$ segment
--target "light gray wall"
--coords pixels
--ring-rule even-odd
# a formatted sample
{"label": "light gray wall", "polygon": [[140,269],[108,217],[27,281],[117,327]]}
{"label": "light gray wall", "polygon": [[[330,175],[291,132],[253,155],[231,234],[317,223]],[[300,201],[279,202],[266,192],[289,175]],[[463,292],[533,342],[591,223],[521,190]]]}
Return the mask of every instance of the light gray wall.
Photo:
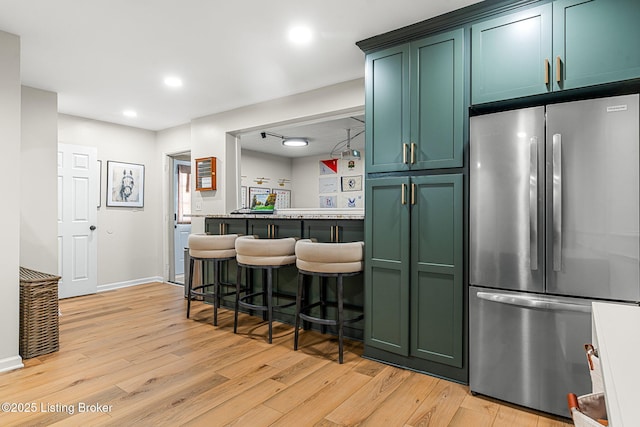
{"label": "light gray wall", "polygon": [[21,189],[20,258],[20,265],[34,270],[52,274],[58,274],[57,213],[57,93],[26,87],[22,87],[21,126],[21,172],[20,185]]}
{"label": "light gray wall", "polygon": [[[218,160],[218,190],[195,193],[192,202],[192,206],[202,203],[202,212],[193,212],[208,214],[228,213],[235,208],[235,202],[240,191],[239,173],[227,174],[227,168],[234,168],[239,171],[238,156],[239,148],[231,142],[230,133],[237,134],[240,130],[256,129],[265,125],[278,124],[328,116],[337,112],[362,110],[364,103],[364,78],[346,82],[299,94],[192,120],[191,129],[192,158],[215,156]],[[199,218],[193,221],[192,232],[204,232],[204,220]]]}
{"label": "light gray wall", "polygon": [[20,165],[21,127],[20,123],[21,105],[20,52],[20,40],[17,36],[0,31],[0,141],[2,141],[3,158],[10,160],[3,163],[3,173],[5,178],[11,185],[5,185],[3,191],[4,208],[0,210],[0,221],[4,226],[0,258],[0,371],[13,369],[23,366],[19,353],[19,271],[20,237]]}
{"label": "light gray wall", "polygon": [[[159,160],[156,144],[156,132],[61,114],[58,117],[58,141],[64,143],[97,147],[98,159],[102,161],[101,196],[101,207],[98,211],[98,290],[106,289],[162,279],[162,219],[163,215],[162,204],[163,179],[162,164]],[[141,164],[145,165],[144,208],[107,207],[105,198],[107,181],[107,169],[108,161],[114,161]]]}

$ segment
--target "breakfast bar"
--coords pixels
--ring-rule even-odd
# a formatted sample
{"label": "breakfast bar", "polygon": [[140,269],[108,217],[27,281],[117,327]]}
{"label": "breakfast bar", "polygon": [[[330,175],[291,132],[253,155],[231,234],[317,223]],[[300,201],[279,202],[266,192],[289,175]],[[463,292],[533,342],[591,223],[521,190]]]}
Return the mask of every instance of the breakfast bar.
{"label": "breakfast bar", "polygon": [[[191,216],[204,218],[206,234],[231,234],[254,235],[262,239],[271,239],[291,237],[314,240],[321,243],[340,243],[364,241],[364,214],[363,210],[347,209],[282,209],[270,214],[252,213],[209,214]],[[363,310],[364,298],[364,280],[363,275],[344,278],[344,291],[345,315],[353,317]],[[273,286],[275,292],[295,298],[297,287],[297,270],[294,265],[274,271]],[[363,340],[364,324],[362,320],[344,327],[344,333],[346,337]],[[295,322],[294,307],[289,307],[273,314],[276,320],[290,324]],[[235,283],[236,269],[236,261],[230,261],[222,273],[222,280],[229,283]],[[331,289],[328,295],[329,302],[334,302],[335,295]],[[221,305],[232,309],[232,301],[226,301]],[[263,278],[254,276],[254,282],[257,286]],[[205,281],[213,272],[205,269]],[[327,331],[334,332],[330,326]],[[313,285],[310,289],[318,289]]]}

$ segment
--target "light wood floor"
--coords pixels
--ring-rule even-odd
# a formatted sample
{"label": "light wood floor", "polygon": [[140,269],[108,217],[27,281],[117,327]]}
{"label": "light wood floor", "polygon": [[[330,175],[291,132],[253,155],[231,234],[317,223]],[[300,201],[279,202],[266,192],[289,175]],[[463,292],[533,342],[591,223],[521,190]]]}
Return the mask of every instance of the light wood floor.
{"label": "light wood floor", "polygon": [[[277,323],[273,345],[267,344],[264,339],[266,328],[257,317],[241,316],[238,335],[232,333],[232,312],[221,310],[218,328],[211,326],[212,308],[194,301],[191,321],[186,319],[182,287],[159,283],[144,285],[61,301],[60,351],[24,361],[26,368],[0,374],[0,401],[27,406],[31,413],[0,413],[0,425],[145,426],[201,425],[206,426],[334,426],[338,425],[389,426],[568,426],[567,420],[555,420],[535,413],[471,395],[465,386],[363,359],[361,343],[348,342],[343,366],[337,363],[337,344],[332,337],[313,332],[302,332],[300,351],[292,351],[293,327]],[[86,412],[92,409],[104,412]]]}

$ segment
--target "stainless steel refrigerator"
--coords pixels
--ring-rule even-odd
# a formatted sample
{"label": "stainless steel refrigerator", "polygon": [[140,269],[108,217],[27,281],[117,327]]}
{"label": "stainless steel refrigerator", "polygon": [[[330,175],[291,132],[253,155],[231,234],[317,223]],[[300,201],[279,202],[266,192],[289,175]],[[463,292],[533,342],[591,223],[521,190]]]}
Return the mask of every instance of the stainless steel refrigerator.
{"label": "stainless steel refrigerator", "polygon": [[469,291],[470,391],[539,410],[568,417],[566,398],[568,392],[583,394],[591,391],[583,344],[591,342],[591,301],[607,300],[638,304],[640,300],[639,131],[639,96],[635,94],[549,105],[472,117],[470,131],[470,286]]}

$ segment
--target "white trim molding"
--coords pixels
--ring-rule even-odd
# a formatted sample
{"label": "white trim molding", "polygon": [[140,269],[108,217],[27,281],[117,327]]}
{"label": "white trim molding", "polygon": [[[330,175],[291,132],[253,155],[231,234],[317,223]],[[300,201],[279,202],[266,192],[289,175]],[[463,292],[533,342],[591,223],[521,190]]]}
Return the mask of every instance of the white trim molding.
{"label": "white trim molding", "polygon": [[0,359],[0,372],[4,372],[22,368],[25,366],[22,362],[22,358],[18,355],[19,356],[7,357],[9,358]]}
{"label": "white trim molding", "polygon": [[164,283],[164,279],[160,276],[151,277],[132,280],[123,282],[119,282],[108,284],[98,285],[97,290],[98,293],[117,289],[122,288],[134,286],[156,282]]}

